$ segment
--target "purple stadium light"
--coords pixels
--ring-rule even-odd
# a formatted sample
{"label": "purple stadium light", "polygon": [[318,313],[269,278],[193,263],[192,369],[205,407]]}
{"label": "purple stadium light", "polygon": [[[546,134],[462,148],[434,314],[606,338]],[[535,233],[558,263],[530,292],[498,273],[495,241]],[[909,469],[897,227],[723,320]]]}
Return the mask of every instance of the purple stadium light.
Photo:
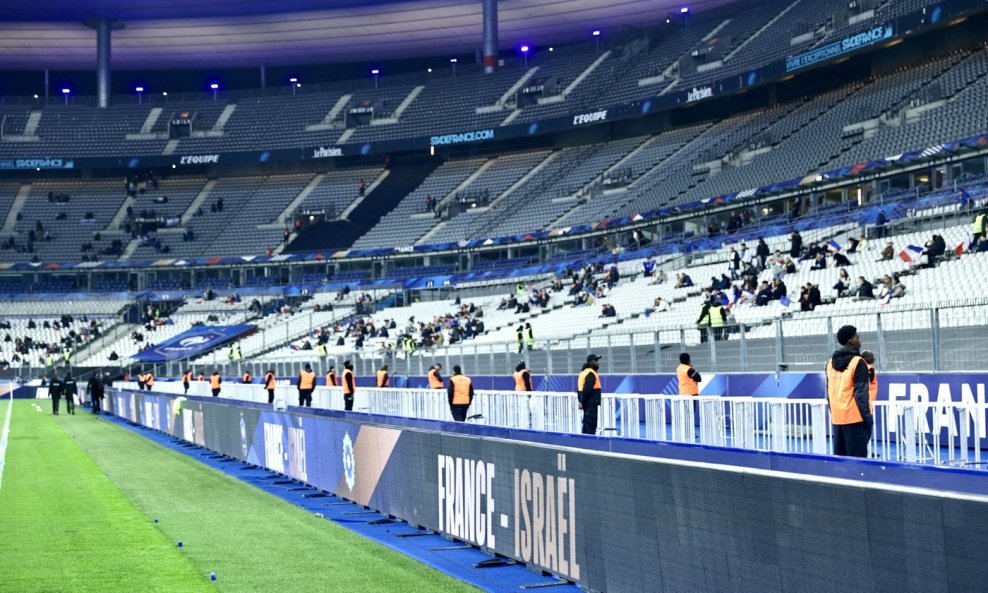
{"label": "purple stadium light", "polygon": [[371,70],[371,73],[374,79],[374,88],[377,89],[378,87],[378,81],[380,73],[379,69],[376,68]]}
{"label": "purple stadium light", "polygon": [[219,84],[215,82],[209,84],[209,86],[212,91],[214,100],[215,102],[217,99],[217,95],[219,87]]}
{"label": "purple stadium light", "polygon": [[593,30],[592,32],[592,36],[594,37],[596,45],[596,51],[599,52],[600,48],[600,41],[601,31],[599,30]]}
{"label": "purple stadium light", "polygon": [[599,30],[595,30],[591,33],[594,37],[598,37],[601,35],[601,31]]}
{"label": "purple stadium light", "polygon": [[530,48],[528,44],[520,46],[520,50],[523,55],[525,68],[526,67],[527,69],[528,61],[528,54],[530,50]]}
{"label": "purple stadium light", "polygon": [[134,90],[138,94],[139,104],[142,103],[142,99],[145,88],[142,86],[136,86]]}
{"label": "purple stadium light", "polygon": [[72,91],[68,88],[62,88],[61,91],[64,97],[65,103],[67,106],[69,101],[69,96],[71,92]]}
{"label": "purple stadium light", "polygon": [[689,7],[685,7],[685,6],[680,9],[680,13],[685,15],[689,13]]}
{"label": "purple stadium light", "polygon": [[301,83],[299,81],[298,77],[292,76],[294,77],[289,78],[290,86],[292,89],[292,93],[294,97],[296,95],[297,89],[301,87]]}

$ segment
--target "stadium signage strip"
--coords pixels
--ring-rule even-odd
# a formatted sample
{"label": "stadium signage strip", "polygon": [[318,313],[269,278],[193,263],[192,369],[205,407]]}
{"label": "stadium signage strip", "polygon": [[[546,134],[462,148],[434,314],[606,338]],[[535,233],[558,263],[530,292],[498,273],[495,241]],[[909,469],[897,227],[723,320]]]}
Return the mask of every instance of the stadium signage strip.
{"label": "stadium signage strip", "polygon": [[[923,542],[924,576],[932,582],[978,582],[980,565],[948,561],[954,551],[939,538],[886,538],[888,533],[912,533],[915,516],[883,512],[884,508],[937,508],[948,499],[953,513],[925,513],[923,526],[949,537],[952,516],[981,516],[986,505],[982,496],[939,496],[964,480],[960,493],[981,491],[988,478],[964,470],[943,470],[802,455],[795,456],[704,447],[688,448],[619,439],[606,439],[337,412],[276,412],[268,406],[193,398],[183,401],[169,395],[115,390],[108,402],[117,416],[251,464],[261,466],[387,514],[571,580],[590,590],[616,592],[641,591],[641,583],[690,582],[699,593],[745,588],[780,593],[811,575],[813,586],[827,591],[851,591],[887,577],[887,558],[913,555],[918,541]],[[824,538],[842,542],[842,549],[866,549],[871,541],[891,542],[886,554],[858,557],[853,571],[846,570],[846,555],[818,543]],[[848,521],[846,506],[824,504],[880,488],[883,505],[861,507],[859,521]],[[763,579],[722,566],[775,566],[775,577]],[[700,485],[702,496],[683,496],[684,485]],[[783,512],[766,512],[766,499]],[[704,533],[705,537],[682,537],[682,533]],[[792,522],[810,515],[816,520]],[[761,547],[764,541],[783,543]]]}
{"label": "stadium signage strip", "polygon": [[183,165],[196,164],[218,164],[222,155],[216,154],[212,154],[210,155],[198,155],[182,156],[180,159],[179,164]]}
{"label": "stadium signage strip", "polygon": [[698,88],[694,88],[687,93],[687,102],[693,102],[714,97],[713,87],[707,86]]}
{"label": "stadium signage strip", "polygon": [[45,169],[49,170],[66,169],[70,169],[74,168],[75,164],[73,159],[52,158],[26,158],[24,159],[0,159],[0,169],[10,170],[29,169]]}
{"label": "stadium signage strip", "polygon": [[343,156],[343,150],[338,147],[318,147],[313,150],[311,158],[314,159],[338,157]]}
{"label": "stadium signage strip", "polygon": [[821,63],[856,50],[894,37],[894,23],[888,22],[861,33],[856,34],[805,53],[787,58],[785,62],[785,72],[792,72],[813,65]]}
{"label": "stadium signage strip", "polygon": [[429,139],[432,146],[437,146],[487,141],[495,139],[495,133],[494,129],[481,130],[462,133],[433,136]]}
{"label": "stadium signage strip", "polygon": [[573,117],[573,126],[576,126],[601,122],[607,120],[608,114],[608,110],[599,110],[594,112],[577,115]]}

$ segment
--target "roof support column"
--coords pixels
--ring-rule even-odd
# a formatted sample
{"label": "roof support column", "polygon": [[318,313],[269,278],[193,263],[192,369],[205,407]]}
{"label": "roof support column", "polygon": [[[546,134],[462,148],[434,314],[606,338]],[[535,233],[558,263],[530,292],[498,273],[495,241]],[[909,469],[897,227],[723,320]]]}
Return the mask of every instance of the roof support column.
{"label": "roof support column", "polygon": [[107,108],[110,102],[111,86],[111,43],[112,31],[111,22],[107,19],[99,19],[96,24],[97,38],[97,84],[98,106],[102,108]]}
{"label": "roof support column", "polygon": [[498,13],[497,0],[482,0],[483,4],[483,57],[484,73],[489,74],[496,72],[498,64]]}

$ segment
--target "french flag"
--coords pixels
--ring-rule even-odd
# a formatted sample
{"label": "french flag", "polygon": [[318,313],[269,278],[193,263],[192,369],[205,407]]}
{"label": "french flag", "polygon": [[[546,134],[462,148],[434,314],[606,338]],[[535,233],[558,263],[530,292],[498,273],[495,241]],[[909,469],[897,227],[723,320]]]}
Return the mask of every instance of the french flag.
{"label": "french flag", "polygon": [[792,302],[787,296],[783,295],[784,296],[781,296],[779,300],[780,304],[787,308],[792,304]]}
{"label": "french flag", "polygon": [[923,248],[913,245],[908,245],[905,250],[900,251],[899,256],[904,262],[911,263],[919,260],[921,253],[922,255]]}
{"label": "french flag", "polygon": [[835,239],[831,239],[828,243],[828,251],[832,253],[841,251],[842,247]]}

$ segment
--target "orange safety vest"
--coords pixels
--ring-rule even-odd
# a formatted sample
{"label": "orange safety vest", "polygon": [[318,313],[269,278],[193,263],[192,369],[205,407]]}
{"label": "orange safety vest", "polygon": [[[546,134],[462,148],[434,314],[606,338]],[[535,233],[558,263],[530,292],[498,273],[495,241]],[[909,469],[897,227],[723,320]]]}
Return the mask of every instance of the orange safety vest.
{"label": "orange safety vest", "polygon": [[274,373],[268,372],[265,376],[265,389],[271,390],[275,388],[275,377]]}
{"label": "orange safety vest", "polygon": [[583,385],[584,385],[587,374],[594,374],[594,389],[598,390],[602,389],[601,382],[598,374],[591,368],[588,368],[581,371],[578,377],[578,381],[577,386],[578,392],[582,392]]}
{"label": "orange safety vest", "polygon": [[204,375],[200,373],[197,378],[197,381],[204,381],[205,379]]}
{"label": "orange safety vest", "polygon": [[185,382],[190,382],[192,379],[192,374],[191,372],[187,372],[183,374],[182,381]]}
{"label": "orange safety vest", "polygon": [[846,369],[842,372],[836,371],[832,365],[832,360],[828,361],[826,369],[829,406],[833,424],[838,425],[845,425],[864,422],[854,396],[854,376],[857,366],[864,361],[860,356],[854,356]]}
{"label": "orange safety vest", "polygon": [[315,385],[315,372],[302,370],[300,373],[300,378],[298,388],[301,389],[313,389]]}
{"label": "orange safety vest", "polygon": [[876,401],[878,392],[878,381],[877,374],[874,369],[874,366],[866,362],[865,363],[869,371],[869,405],[873,412],[874,408],[874,402]]}
{"label": "orange safety vest", "polygon": [[137,382],[141,384],[145,383],[145,374],[143,373],[139,373],[135,376],[137,377]]}
{"label": "orange safety vest", "polygon": [[377,378],[376,383],[378,388],[388,387],[389,382],[389,378],[387,376],[387,371],[382,370],[378,370],[376,374]]}
{"label": "orange safety vest", "polygon": [[433,368],[434,369],[430,369],[427,375],[430,389],[443,389],[443,383],[437,376],[437,369]]}
{"label": "orange safety vest", "polygon": [[529,371],[523,369],[523,370],[514,372],[513,375],[515,383],[515,392],[523,392],[528,391],[524,378],[524,374]]}
{"label": "orange safety vest", "polygon": [[145,383],[148,389],[152,387],[154,382],[154,378],[153,374],[149,373],[145,375]]}
{"label": "orange safety vest", "polygon": [[219,374],[215,374],[210,377],[210,385],[212,389],[220,389],[221,382],[221,378]]}
{"label": "orange safety vest", "polygon": [[336,386],[338,385],[337,381],[337,377],[334,371],[330,371],[326,376],[326,386]]}
{"label": "orange safety vest", "polygon": [[248,372],[243,375],[242,383],[247,384],[251,383],[253,378],[249,372]]}
{"label": "orange safety vest", "polygon": [[[349,374],[352,383],[353,381],[353,374],[352,370],[348,369],[344,369],[342,376],[342,384],[344,395],[353,395],[353,391],[351,390],[347,379]],[[353,384],[355,390],[355,381]]]}
{"label": "orange safety vest", "polygon": [[453,392],[452,405],[469,405],[471,402],[470,396],[471,380],[467,377],[461,374],[462,375],[454,375],[449,378],[453,386]]}
{"label": "orange safety vest", "polygon": [[677,373],[679,385],[679,395],[699,396],[699,386],[697,382],[688,375],[689,370],[692,369],[692,365],[680,364],[677,368]]}

